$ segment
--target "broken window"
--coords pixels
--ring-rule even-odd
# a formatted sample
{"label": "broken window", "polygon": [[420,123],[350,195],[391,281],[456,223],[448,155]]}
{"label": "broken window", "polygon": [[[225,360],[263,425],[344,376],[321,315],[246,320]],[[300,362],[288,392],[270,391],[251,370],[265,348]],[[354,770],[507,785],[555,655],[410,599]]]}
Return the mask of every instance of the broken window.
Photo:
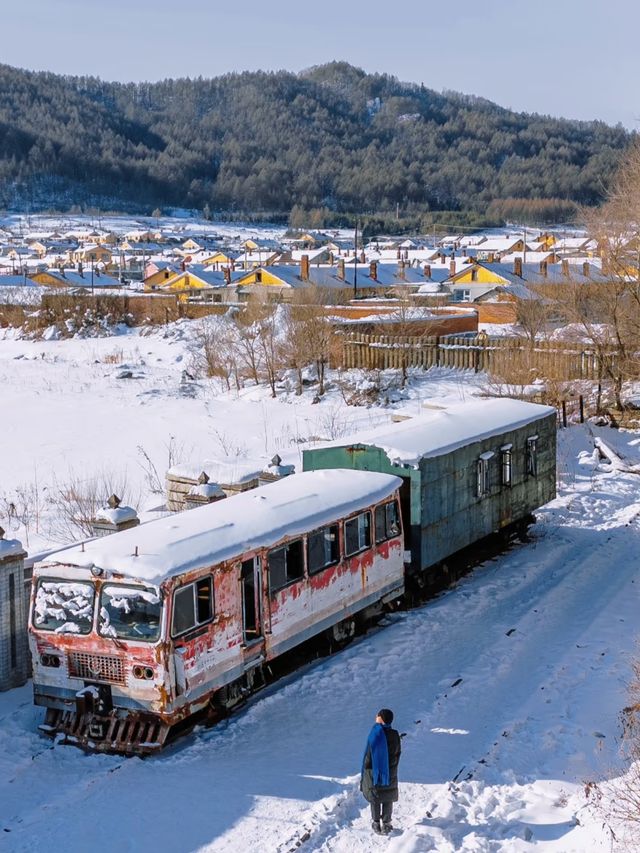
{"label": "broken window", "polygon": [[303,541],[299,539],[271,551],[268,556],[269,584],[270,591],[274,592],[303,577],[304,573],[304,564]]}
{"label": "broken window", "polygon": [[350,556],[366,548],[370,547],[371,543],[371,517],[369,512],[364,512],[344,522],[345,548],[345,556]]}
{"label": "broken window", "polygon": [[95,590],[92,583],[47,580],[42,578],[38,583],[33,610],[33,626],[39,630],[53,631],[59,633],[89,634],[92,628]]}
{"label": "broken window", "polygon": [[185,633],[210,621],[213,617],[214,610],[213,605],[213,590],[212,577],[208,576],[193,583],[176,589],[173,596],[172,633],[174,637]]}
{"label": "broken window", "polygon": [[537,476],[538,470],[537,445],[538,435],[527,437],[526,456],[526,470],[528,475],[533,477]]}
{"label": "broken window", "polygon": [[132,640],[153,641],[159,638],[161,605],[158,593],[153,589],[112,584],[104,586],[101,592],[98,631],[102,636]]}
{"label": "broken window", "polygon": [[399,513],[397,502],[394,500],[375,508],[375,529],[376,543],[379,543],[399,535],[400,529]]}
{"label": "broken window", "polygon": [[325,527],[308,534],[307,541],[307,554],[308,570],[310,575],[316,573],[329,566],[336,564],[339,560],[339,547],[338,524]]}

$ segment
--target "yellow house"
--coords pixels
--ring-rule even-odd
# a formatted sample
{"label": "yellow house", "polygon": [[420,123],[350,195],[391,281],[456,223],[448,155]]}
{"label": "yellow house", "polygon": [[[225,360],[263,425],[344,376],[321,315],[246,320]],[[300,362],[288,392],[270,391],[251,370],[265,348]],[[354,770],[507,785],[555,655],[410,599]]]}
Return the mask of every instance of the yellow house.
{"label": "yellow house", "polygon": [[544,232],[536,237],[536,242],[541,243],[544,251],[550,251],[557,241],[556,235],[548,232]]}
{"label": "yellow house", "polygon": [[257,267],[244,273],[240,273],[234,280],[235,285],[241,287],[248,287],[257,286],[283,288],[291,288],[295,286],[300,286],[301,279],[300,278],[298,266],[277,266],[275,267]]}
{"label": "yellow house", "polygon": [[222,251],[219,251],[214,254],[202,260],[203,266],[212,267],[216,269],[219,269],[223,267],[231,267],[237,256],[236,254],[228,254]]}
{"label": "yellow house", "polygon": [[[163,279],[157,284],[150,284],[151,276],[143,282],[145,292],[157,291],[177,294],[180,300],[186,301],[191,293],[195,291],[207,291],[222,290],[229,282],[224,272],[209,270],[197,273],[187,270],[173,275],[167,279]],[[161,270],[157,275],[166,271]]]}
{"label": "yellow house", "polygon": [[105,264],[111,263],[112,257],[112,251],[103,245],[93,244],[87,244],[69,253],[70,260],[76,262],[81,261],[87,263],[96,262],[101,262]]}
{"label": "yellow house", "polygon": [[144,278],[143,282],[145,291],[158,289],[164,285],[181,272],[173,266],[166,266],[155,271]]}
{"label": "yellow house", "polygon": [[72,270],[66,270],[51,268],[50,269],[32,274],[30,278],[37,283],[43,286],[50,287],[70,287],[75,283],[70,279],[66,280],[66,272],[72,273]]}
{"label": "yellow house", "polygon": [[44,257],[47,252],[46,245],[39,241],[36,240],[29,243],[29,248],[40,258]]}
{"label": "yellow house", "polygon": [[454,284],[508,284],[509,280],[503,276],[496,270],[487,265],[480,263],[473,263],[466,266],[459,272],[449,278],[448,282]]}

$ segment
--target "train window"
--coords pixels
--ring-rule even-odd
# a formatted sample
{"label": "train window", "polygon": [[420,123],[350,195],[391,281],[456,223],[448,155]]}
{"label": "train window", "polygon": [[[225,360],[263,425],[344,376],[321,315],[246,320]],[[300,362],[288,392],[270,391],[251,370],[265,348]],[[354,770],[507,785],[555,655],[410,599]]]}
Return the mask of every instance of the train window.
{"label": "train window", "polygon": [[504,486],[512,486],[512,445],[510,444],[500,448],[501,454],[501,484]]}
{"label": "train window", "polygon": [[538,470],[537,447],[538,435],[527,437],[526,456],[526,470],[528,475],[533,477],[537,476]]}
{"label": "train window", "polygon": [[36,629],[61,633],[88,634],[92,630],[95,592],[93,583],[83,582],[40,579],[37,586],[33,609],[33,625]]}
{"label": "train window", "polygon": [[398,508],[397,502],[394,500],[375,508],[375,529],[376,543],[382,542],[398,535],[400,531],[400,526]]}
{"label": "train window", "polygon": [[350,556],[366,548],[370,547],[371,543],[371,517],[369,512],[364,512],[344,522],[345,546],[345,556]]}
{"label": "train window", "polygon": [[477,461],[476,477],[477,479],[477,497],[483,497],[489,495],[490,491],[490,470],[489,465],[490,459],[494,456],[493,452],[489,451],[481,454]]}
{"label": "train window", "polygon": [[178,636],[185,633],[210,621],[214,617],[212,577],[208,576],[193,583],[176,589],[173,596],[172,636]]}
{"label": "train window", "polygon": [[268,553],[269,584],[270,592],[274,592],[303,577],[304,573],[304,559],[303,542],[300,538]]}
{"label": "train window", "polygon": [[161,601],[157,591],[149,588],[128,586],[117,584],[107,584],[101,589],[98,628],[99,634],[106,637],[152,642],[158,639],[160,632]]}
{"label": "train window", "polygon": [[338,524],[325,527],[308,534],[307,541],[307,558],[308,570],[310,575],[316,573],[329,566],[336,564],[339,560],[339,547]]}

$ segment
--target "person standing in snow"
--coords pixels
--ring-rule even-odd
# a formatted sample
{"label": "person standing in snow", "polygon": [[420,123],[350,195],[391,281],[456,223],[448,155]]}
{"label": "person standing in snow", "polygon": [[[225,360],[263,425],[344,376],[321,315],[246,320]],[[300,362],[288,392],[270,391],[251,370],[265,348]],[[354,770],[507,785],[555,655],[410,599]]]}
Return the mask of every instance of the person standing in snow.
{"label": "person standing in snow", "polygon": [[383,708],[378,713],[367,740],[362,766],[360,788],[366,800],[370,803],[372,819],[372,829],[378,834],[387,834],[393,829],[391,824],[393,805],[398,799],[398,785],[397,772],[401,751],[401,743],[399,733],[391,727],[394,715],[391,710]]}

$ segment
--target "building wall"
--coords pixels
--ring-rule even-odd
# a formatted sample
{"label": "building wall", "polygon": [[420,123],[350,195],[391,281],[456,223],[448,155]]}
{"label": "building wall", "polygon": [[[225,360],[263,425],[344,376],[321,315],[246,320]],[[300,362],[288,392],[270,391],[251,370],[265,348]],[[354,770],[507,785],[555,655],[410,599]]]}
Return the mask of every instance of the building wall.
{"label": "building wall", "polygon": [[474,306],[478,313],[478,323],[481,328],[483,323],[515,323],[517,319],[516,305],[514,302],[488,303],[476,302]]}
{"label": "building wall", "polygon": [[24,563],[25,553],[21,552],[0,560],[0,691],[7,690],[24,684],[29,676],[30,664],[27,635],[27,604],[24,592]]}

